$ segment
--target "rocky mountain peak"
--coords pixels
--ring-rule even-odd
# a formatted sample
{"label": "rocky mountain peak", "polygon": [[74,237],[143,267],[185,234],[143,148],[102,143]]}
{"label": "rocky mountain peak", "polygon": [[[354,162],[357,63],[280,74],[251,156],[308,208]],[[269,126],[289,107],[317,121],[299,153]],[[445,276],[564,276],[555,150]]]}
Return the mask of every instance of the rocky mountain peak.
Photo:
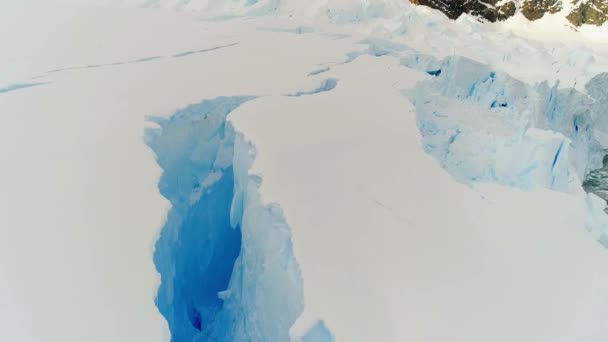
{"label": "rocky mountain peak", "polygon": [[441,11],[451,19],[455,19],[464,13],[474,16],[482,18],[491,22],[506,20],[520,12],[528,19],[532,21],[537,20],[543,17],[548,13],[552,15],[561,11],[568,10],[566,17],[573,26],[592,25],[602,26],[608,19],[608,0],[409,0],[414,4],[430,7]]}

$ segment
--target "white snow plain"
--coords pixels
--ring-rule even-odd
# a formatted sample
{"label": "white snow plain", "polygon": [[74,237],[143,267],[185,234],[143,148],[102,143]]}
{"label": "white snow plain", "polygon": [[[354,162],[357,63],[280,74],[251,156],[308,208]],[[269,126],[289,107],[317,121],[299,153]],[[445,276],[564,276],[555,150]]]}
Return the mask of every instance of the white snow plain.
{"label": "white snow plain", "polygon": [[[182,3],[184,11],[126,6],[77,6],[30,0],[19,3],[0,2],[2,53],[0,57],[0,111],[5,115],[0,134],[0,189],[0,341],[169,341],[169,330],[153,302],[159,281],[152,262],[152,248],[169,206],[156,189],[161,172],[143,138],[147,115],[168,116],[187,105],[222,96],[257,96],[228,115],[238,135],[234,155],[249,155],[248,142],[256,151],[252,166],[234,162],[241,178],[259,174],[262,186],[239,185],[257,191],[263,204],[278,203],[291,232],[294,254],[302,277],[303,311],[289,332],[296,341],[321,319],[337,341],[489,341],[604,342],[608,330],[608,251],[600,242],[608,223],[603,202],[582,192],[580,171],[597,164],[606,128],[598,124],[582,141],[574,139],[563,125],[544,125],[535,113],[513,121],[508,110],[478,109],[488,90],[475,100],[447,99],[455,128],[465,127],[474,132],[486,128],[495,137],[528,137],[532,151],[511,160],[512,167],[544,162],[534,181],[512,184],[503,178],[475,180],[457,177],[452,164],[469,175],[465,155],[482,151],[485,159],[492,160],[493,140],[470,137],[453,152],[451,165],[424,150],[424,130],[419,129],[421,112],[412,97],[424,82],[442,82],[424,71],[437,71],[446,56],[467,57],[532,89],[544,80],[585,93],[585,84],[597,74],[608,69],[608,49],[590,34],[559,30],[560,34],[535,33],[531,39],[523,26],[481,24],[465,16],[454,23],[432,11],[393,1],[317,1],[309,4],[293,1],[266,1],[251,5],[219,1]],[[595,150],[577,155],[557,164],[552,155],[558,141],[591,142]],[[552,16],[533,32],[558,30]],[[592,120],[602,107],[596,100],[585,112]],[[564,184],[556,188],[546,181],[557,174]],[[242,230],[256,235],[255,219]],[[160,2],[173,10],[178,2]],[[262,305],[278,298],[259,298]]]}

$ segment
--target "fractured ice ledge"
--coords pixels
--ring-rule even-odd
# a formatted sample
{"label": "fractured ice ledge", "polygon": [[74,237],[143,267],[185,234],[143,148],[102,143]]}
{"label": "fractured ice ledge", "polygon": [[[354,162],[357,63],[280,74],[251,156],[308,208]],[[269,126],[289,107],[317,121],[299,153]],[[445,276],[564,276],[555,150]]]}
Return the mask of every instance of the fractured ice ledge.
{"label": "fractured ice ledge", "polygon": [[[440,161],[443,167],[458,180],[466,182],[473,181],[493,182],[525,189],[548,188],[566,192],[578,191],[582,180],[589,171],[600,166],[603,155],[602,149],[594,134],[598,128],[594,121],[599,115],[599,109],[594,105],[591,97],[572,89],[559,89],[557,85],[551,87],[545,82],[534,85],[528,85],[490,67],[462,57],[449,57],[440,62],[423,62],[441,71],[431,79],[418,83],[413,90],[405,92],[416,108],[418,126],[422,135],[424,149]],[[408,64],[419,61],[409,59]]]}
{"label": "fractured ice ledge", "polygon": [[[600,74],[586,84],[587,95],[572,89],[559,89],[558,84],[552,87],[545,82],[529,85],[479,63],[462,57],[453,56],[438,62],[431,58],[402,58],[402,64],[427,69],[431,66],[441,70],[426,81],[420,82],[412,89],[404,92],[414,105],[424,150],[435,158],[457,180],[463,182],[491,182],[528,190],[544,188],[575,194],[583,194],[582,181],[595,169],[601,167],[605,152],[598,138],[606,130],[605,107],[607,95],[608,74]],[[589,193],[586,198],[586,205],[592,221],[587,223],[587,228],[601,244],[608,248],[608,218],[605,214],[606,202],[596,195]]]}
{"label": "fractured ice ledge", "polygon": [[527,84],[489,66],[461,56],[450,56],[440,60],[432,56],[423,54],[405,45],[377,38],[368,38],[361,41],[368,48],[350,53],[344,63],[349,63],[363,55],[386,56],[399,59],[402,66],[424,72],[431,77],[402,92],[416,107],[417,123],[422,135],[423,148],[437,159],[452,176],[462,182],[478,181],[493,182],[525,189],[540,187],[569,192],[581,190],[580,183],[590,171],[600,167],[603,154],[602,145],[608,146],[608,135],[605,131],[608,126],[608,120],[604,114],[607,98],[608,73],[597,75],[586,84],[587,95],[571,88],[561,89],[558,83],[552,86],[546,82]]}
{"label": "fractured ice ledge", "polygon": [[[261,183],[260,177],[248,173],[255,156],[255,150],[226,118],[228,114],[254,97],[221,97],[189,106],[178,111],[168,119],[150,118],[161,127],[146,130],[145,137],[163,171],[159,184],[159,190],[171,203],[172,207],[156,245],[154,262],[162,278],[156,301],[159,310],[168,322],[173,342],[214,341],[290,341],[289,330],[303,310],[303,291],[301,275],[292,251],[291,232],[279,205],[262,203],[258,190]],[[331,342],[333,338],[325,326],[320,322],[301,341]]]}

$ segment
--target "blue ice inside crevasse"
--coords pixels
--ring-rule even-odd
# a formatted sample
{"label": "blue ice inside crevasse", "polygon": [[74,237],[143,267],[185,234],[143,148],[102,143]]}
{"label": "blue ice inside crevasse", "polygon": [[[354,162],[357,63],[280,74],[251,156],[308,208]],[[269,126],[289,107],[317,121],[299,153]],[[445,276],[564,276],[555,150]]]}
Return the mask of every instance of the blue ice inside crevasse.
{"label": "blue ice inside crevasse", "polygon": [[279,205],[263,205],[258,192],[262,179],[248,172],[255,156],[255,151],[225,118],[229,113],[254,97],[219,97],[186,107],[178,111],[168,119],[155,117],[149,119],[160,126],[146,129],[145,140],[152,149],[163,172],[159,182],[159,191],[172,205],[155,247],[154,262],[161,278],[156,300],[157,307],[168,323],[173,342],[224,341],[289,341],[289,329],[303,310],[302,279],[292,251],[291,233]]}

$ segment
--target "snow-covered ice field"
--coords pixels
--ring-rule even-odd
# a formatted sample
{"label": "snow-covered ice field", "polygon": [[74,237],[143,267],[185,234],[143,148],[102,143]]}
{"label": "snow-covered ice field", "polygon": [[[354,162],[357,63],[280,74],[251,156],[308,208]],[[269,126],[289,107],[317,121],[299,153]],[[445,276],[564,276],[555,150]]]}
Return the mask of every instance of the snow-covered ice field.
{"label": "snow-covered ice field", "polygon": [[608,334],[608,221],[602,200],[583,191],[581,183],[587,171],[599,167],[608,141],[608,76],[595,76],[608,70],[608,44],[601,38],[606,28],[575,33],[560,26],[559,17],[533,23],[482,24],[464,16],[454,23],[432,11],[393,1],[175,1],[134,1],[0,1],[0,157],[0,341],[130,341],[192,341],[324,341],[601,342]]}

